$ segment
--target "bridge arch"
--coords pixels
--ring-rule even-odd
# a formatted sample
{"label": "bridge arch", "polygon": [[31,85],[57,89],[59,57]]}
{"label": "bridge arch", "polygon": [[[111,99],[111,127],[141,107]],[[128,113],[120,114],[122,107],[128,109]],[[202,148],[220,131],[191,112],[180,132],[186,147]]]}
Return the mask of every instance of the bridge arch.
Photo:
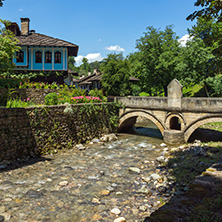
{"label": "bridge arch", "polygon": [[[185,128],[186,122],[182,114],[183,113],[175,112],[170,112],[166,117],[165,122],[166,128],[169,129],[183,130]],[[170,126],[172,125],[171,122],[174,118],[175,119],[177,118],[179,124],[180,122],[180,129],[177,129]]]}
{"label": "bridge arch", "polygon": [[184,131],[184,136],[185,142],[187,142],[189,138],[196,129],[205,124],[209,123],[218,122],[222,122],[222,115],[214,115],[212,116],[207,116],[200,118],[193,122],[188,126],[187,125],[187,129],[186,127]]}
{"label": "bridge arch", "polygon": [[119,128],[120,130],[128,126],[132,126],[131,127],[136,123],[136,118],[139,117],[143,117],[151,121],[157,126],[163,136],[163,132],[165,129],[164,125],[156,116],[151,113],[147,111],[143,110],[131,110],[133,111],[128,111],[122,114],[119,119]]}

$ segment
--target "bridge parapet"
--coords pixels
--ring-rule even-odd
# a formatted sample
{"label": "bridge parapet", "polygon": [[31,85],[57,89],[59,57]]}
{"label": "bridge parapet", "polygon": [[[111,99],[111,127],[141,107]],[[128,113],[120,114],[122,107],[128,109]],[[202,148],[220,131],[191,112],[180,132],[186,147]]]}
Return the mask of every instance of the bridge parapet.
{"label": "bridge parapet", "polygon": [[166,110],[167,104],[167,97],[142,97],[130,96],[128,97],[115,97],[115,101],[118,102],[119,102],[126,107],[131,108],[135,108],[137,107],[142,108],[155,109]]}
{"label": "bridge parapet", "polygon": [[222,98],[214,98],[200,97],[198,98],[194,97],[190,98],[184,97],[182,99],[182,110],[185,111],[197,112],[196,111],[202,112],[213,113],[218,112],[222,112]]}

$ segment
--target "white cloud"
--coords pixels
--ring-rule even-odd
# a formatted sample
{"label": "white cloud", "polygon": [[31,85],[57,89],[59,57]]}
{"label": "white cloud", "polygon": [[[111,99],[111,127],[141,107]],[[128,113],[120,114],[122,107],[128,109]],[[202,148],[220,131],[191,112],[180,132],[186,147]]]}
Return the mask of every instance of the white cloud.
{"label": "white cloud", "polygon": [[120,47],[119,45],[117,45],[113,46],[105,47],[106,50],[111,51],[116,51],[121,52],[125,51],[125,49]]}
{"label": "white cloud", "polygon": [[75,56],[76,65],[78,66],[82,64],[82,60],[84,57],[87,58],[89,63],[96,61],[102,61],[103,59],[102,55],[100,54],[102,53],[90,53],[86,55],[87,56],[80,55],[76,57]]}
{"label": "white cloud", "polygon": [[185,47],[187,42],[191,40],[192,40],[193,36],[192,38],[189,34],[187,34],[182,37],[182,38],[178,40],[182,47]]}
{"label": "white cloud", "polygon": [[24,9],[19,9],[18,12],[22,12],[23,10]]}
{"label": "white cloud", "polygon": [[102,39],[101,38],[96,41],[101,42],[102,42]]}

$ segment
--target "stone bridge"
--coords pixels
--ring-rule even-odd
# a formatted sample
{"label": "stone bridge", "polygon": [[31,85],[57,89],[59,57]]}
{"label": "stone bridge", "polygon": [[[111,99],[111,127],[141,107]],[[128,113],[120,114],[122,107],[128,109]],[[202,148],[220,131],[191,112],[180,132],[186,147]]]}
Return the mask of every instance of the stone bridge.
{"label": "stone bridge", "polygon": [[202,125],[213,122],[222,122],[222,98],[208,98],[202,97],[198,98],[192,97],[193,98],[183,97],[182,90],[182,86],[178,80],[174,79],[168,86],[168,97],[115,97],[115,101],[120,102],[124,107],[120,110],[119,119],[119,130],[124,131],[129,130],[136,122],[137,117],[144,117],[152,121],[159,129],[162,134],[164,141],[171,144],[176,143],[180,143],[187,142],[192,133],[199,127]]}

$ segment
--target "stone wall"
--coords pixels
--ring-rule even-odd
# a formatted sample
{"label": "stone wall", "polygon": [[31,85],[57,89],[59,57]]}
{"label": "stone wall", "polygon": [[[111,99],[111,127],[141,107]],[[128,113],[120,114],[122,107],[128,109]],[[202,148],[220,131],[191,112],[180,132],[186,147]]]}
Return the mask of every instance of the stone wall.
{"label": "stone wall", "polygon": [[[10,90],[3,88],[1,89],[0,90],[0,106],[6,105],[7,99],[10,95],[10,98],[15,99],[13,98],[17,99],[26,100],[27,98],[31,98],[29,99],[36,104],[44,104],[44,100],[46,95],[50,93],[57,92],[59,91],[56,89],[36,89],[32,88],[28,89],[16,89]],[[67,90],[69,90],[68,88]]]}
{"label": "stone wall", "polygon": [[64,105],[56,106],[46,106],[26,108],[0,108],[0,162],[4,160],[12,161],[26,157],[30,157],[43,154],[45,153],[56,152],[60,149],[67,148],[72,148],[75,144],[85,142],[106,133],[116,131],[115,121],[118,121],[118,107],[113,103],[108,103],[104,104],[81,104],[73,105],[68,107]]}

